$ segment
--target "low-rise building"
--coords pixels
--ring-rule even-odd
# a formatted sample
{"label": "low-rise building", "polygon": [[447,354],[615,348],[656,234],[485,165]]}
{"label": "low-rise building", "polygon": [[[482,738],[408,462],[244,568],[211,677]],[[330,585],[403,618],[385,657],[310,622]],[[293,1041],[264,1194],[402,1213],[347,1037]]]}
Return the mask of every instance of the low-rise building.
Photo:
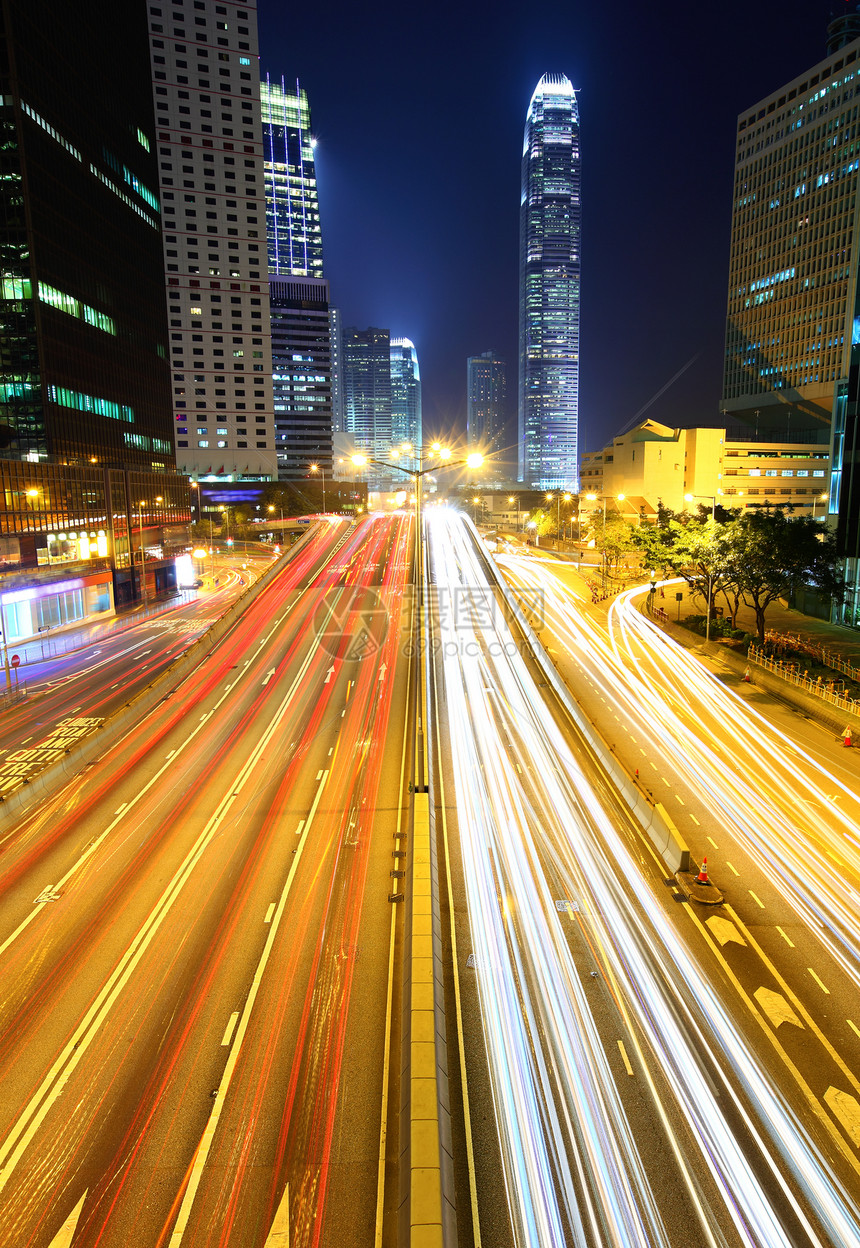
{"label": "low-rise building", "polygon": [[771,430],[757,436],[752,429],[737,430],[721,428],[673,429],[648,419],[630,431],[617,436],[601,450],[584,454],[580,467],[582,495],[593,494],[626,517],[644,522],[655,521],[659,504],[676,512],[713,499],[723,506],[747,510],[764,506],[791,507],[794,513],[824,519],[830,468],[829,445],[817,439],[817,430],[801,435],[804,440],[789,441]]}

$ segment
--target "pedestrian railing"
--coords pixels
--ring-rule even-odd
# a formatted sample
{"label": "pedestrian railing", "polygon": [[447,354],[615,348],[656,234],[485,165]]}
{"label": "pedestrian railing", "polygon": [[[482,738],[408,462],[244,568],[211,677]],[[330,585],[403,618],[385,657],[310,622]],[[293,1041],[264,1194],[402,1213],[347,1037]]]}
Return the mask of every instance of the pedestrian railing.
{"label": "pedestrian railing", "polygon": [[796,686],[803,689],[844,710],[860,714],[860,697],[855,698],[844,693],[844,681],[826,680],[820,676],[814,678],[801,671],[796,663],[789,663],[782,659],[768,657],[760,647],[750,646],[747,656],[748,660],[780,676]]}
{"label": "pedestrian railing", "polygon": [[103,624],[87,624],[82,620],[80,628],[61,630],[53,634],[45,628],[39,636],[21,642],[18,647],[22,655],[22,664],[27,665],[59,657],[79,648],[84,644],[88,646],[129,627],[176,609],[196,599],[196,591],[179,591],[167,597],[161,598],[143,607],[137,607],[128,613],[113,616]]}
{"label": "pedestrian railing", "polygon": [[855,666],[842,655],[814,642],[807,638],[787,633],[779,633],[773,630],[767,630],[765,634],[765,644],[772,650],[805,655],[822,665],[841,672],[860,684],[860,667]]}

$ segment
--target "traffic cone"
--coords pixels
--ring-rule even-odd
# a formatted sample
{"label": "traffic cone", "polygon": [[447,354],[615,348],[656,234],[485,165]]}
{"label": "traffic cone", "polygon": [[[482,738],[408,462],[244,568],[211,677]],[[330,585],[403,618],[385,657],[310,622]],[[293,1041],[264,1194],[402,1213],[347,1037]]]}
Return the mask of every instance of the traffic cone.
{"label": "traffic cone", "polygon": [[707,869],[707,858],[704,857],[698,874],[695,879],[694,883],[701,885],[710,885],[710,881]]}
{"label": "traffic cone", "polygon": [[852,732],[850,726],[846,726],[842,733],[843,739],[843,746],[847,748],[852,747]]}
{"label": "traffic cone", "polygon": [[751,680],[751,668],[747,665],[744,672],[743,677],[743,681],[749,683]]}

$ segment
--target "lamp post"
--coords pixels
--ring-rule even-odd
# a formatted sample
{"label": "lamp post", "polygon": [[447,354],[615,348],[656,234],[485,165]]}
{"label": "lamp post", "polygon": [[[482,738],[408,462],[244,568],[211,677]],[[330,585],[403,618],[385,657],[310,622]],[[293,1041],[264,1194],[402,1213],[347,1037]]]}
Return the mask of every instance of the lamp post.
{"label": "lamp post", "polygon": [[392,449],[392,459],[386,461],[357,453],[351,457],[354,466],[361,468],[371,464],[389,469],[393,468],[412,478],[414,483],[416,503],[416,558],[414,578],[420,608],[422,579],[421,572],[421,483],[424,476],[440,467],[458,467],[464,464],[471,468],[480,467],[483,462],[483,455],[474,452],[462,459],[451,460],[451,450],[436,441],[426,453],[405,443],[401,450],[423,466],[425,460],[438,459],[438,464],[429,463],[426,467],[408,468],[392,460],[399,452]]}
{"label": "lamp post", "polygon": [[474,508],[474,521],[477,528],[478,522],[478,508],[481,502],[480,496],[473,496],[472,501]]}
{"label": "lamp post", "polygon": [[[708,575],[708,595],[706,613],[706,642],[709,642],[710,634],[710,622],[712,607],[713,579],[713,567],[710,563]],[[701,494],[685,493],[685,500],[691,502],[698,498],[710,499],[712,506],[712,513],[711,517],[712,529],[712,537],[715,524],[715,507],[717,495],[707,495]]]}
{"label": "lamp post", "polygon": [[311,472],[315,473],[317,472],[322,474],[322,514],[326,515],[326,469],[320,467],[320,464],[311,464]]}
{"label": "lamp post", "polygon": [[[827,493],[825,491],[813,499],[812,510],[812,517],[814,521],[816,518],[816,507],[818,502],[826,502],[828,497]],[[823,516],[823,518],[826,518],[826,509]]]}
{"label": "lamp post", "polygon": [[140,554],[141,598],[145,606],[147,600],[147,594],[144,555],[143,529],[142,512],[146,500],[139,500],[138,506],[139,514],[139,532]]}
{"label": "lamp post", "polygon": [[520,500],[519,496],[508,496],[508,503],[516,503],[516,519],[515,530],[519,532],[520,516],[520,505],[519,507]]}

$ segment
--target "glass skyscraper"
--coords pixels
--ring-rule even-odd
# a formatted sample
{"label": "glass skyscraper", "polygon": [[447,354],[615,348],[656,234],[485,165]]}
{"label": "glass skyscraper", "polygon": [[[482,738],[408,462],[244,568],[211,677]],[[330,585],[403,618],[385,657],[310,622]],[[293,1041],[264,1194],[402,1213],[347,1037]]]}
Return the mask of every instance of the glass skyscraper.
{"label": "glass skyscraper", "polygon": [[261,84],[261,99],[272,344],[275,441],[280,481],[306,478],[313,464],[328,474],[332,473],[332,370],[328,283],[323,277],[323,253],[310,110],[307,95],[298,83],[289,88],[268,78]]}
{"label": "glass skyscraper", "polygon": [[413,343],[407,338],[391,338],[390,343],[392,445],[408,443],[415,447],[421,447],[422,432],[421,383],[417,352]]}
{"label": "glass skyscraper", "polygon": [[579,117],[576,94],[567,76],[546,73],[537,84],[527,112],[523,147],[520,231],[520,356],[518,417],[519,479],[533,488],[575,487],[577,481],[580,306],[580,243],[581,221]]}
{"label": "glass skyscraper", "polygon": [[268,252],[270,273],[284,276],[321,278],[323,274],[322,240],[314,156],[315,143],[311,131],[310,109],[306,91],[297,83],[288,89],[283,81],[273,83],[268,76],[261,84]]}
{"label": "glass skyscraper", "polygon": [[506,362],[491,350],[467,359],[467,443],[480,449],[485,455],[501,448],[507,413]]}

